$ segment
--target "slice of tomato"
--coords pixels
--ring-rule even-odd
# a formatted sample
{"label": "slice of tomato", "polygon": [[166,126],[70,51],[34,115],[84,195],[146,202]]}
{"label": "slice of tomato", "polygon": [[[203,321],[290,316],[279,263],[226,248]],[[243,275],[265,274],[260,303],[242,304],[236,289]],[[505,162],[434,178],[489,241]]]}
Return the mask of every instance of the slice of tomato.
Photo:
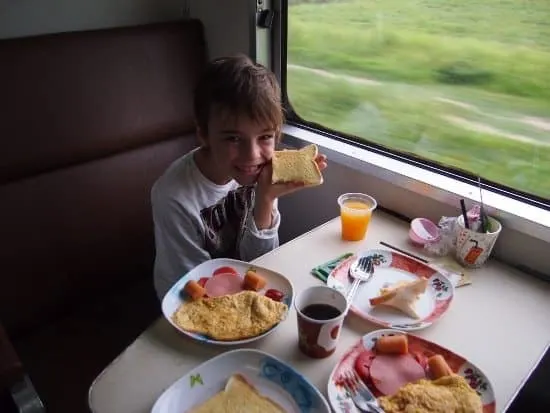
{"label": "slice of tomato", "polygon": [[265,296],[275,301],[281,302],[284,297],[284,295],[281,291],[274,289],[269,289],[265,292]]}
{"label": "slice of tomato", "polygon": [[233,268],[228,266],[224,266],[215,270],[212,275],[214,276],[222,274],[230,274],[239,275],[239,273]]}
{"label": "slice of tomato", "polygon": [[208,281],[209,277],[202,277],[198,280],[198,284],[202,287],[204,288],[207,281]]}

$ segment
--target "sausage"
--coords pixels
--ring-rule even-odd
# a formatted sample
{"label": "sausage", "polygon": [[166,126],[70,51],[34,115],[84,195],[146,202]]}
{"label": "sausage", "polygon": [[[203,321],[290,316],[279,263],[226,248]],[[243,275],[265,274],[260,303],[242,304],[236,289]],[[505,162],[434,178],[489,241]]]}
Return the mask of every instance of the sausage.
{"label": "sausage", "polygon": [[184,288],[185,293],[186,293],[190,296],[192,300],[196,300],[206,295],[206,291],[198,282],[194,280],[189,280],[186,284]]}
{"label": "sausage", "polygon": [[209,297],[217,297],[219,296],[235,294],[242,291],[242,279],[238,275],[230,274],[221,274],[212,277],[208,279],[205,285],[205,290]]}
{"label": "sausage", "polygon": [[262,289],[266,286],[267,282],[264,277],[261,276],[254,271],[250,270],[246,272],[244,279],[244,288],[251,290],[258,291]]}
{"label": "sausage", "polygon": [[380,392],[384,395],[390,395],[394,394],[403,386],[410,382],[413,382],[426,377],[425,371],[412,355],[408,354],[399,356],[393,355],[380,354],[373,359],[370,368],[370,375],[373,383]]}
{"label": "sausage", "polygon": [[432,379],[435,380],[445,376],[452,375],[453,373],[446,361],[441,355],[437,354],[429,358],[427,362],[429,372]]}
{"label": "sausage", "polygon": [[393,336],[385,336],[378,338],[375,345],[375,349],[378,353],[383,354],[408,354],[408,339],[406,335],[395,335]]}
{"label": "sausage", "polygon": [[382,304],[388,301],[393,298],[397,295],[397,291],[391,291],[381,295],[377,296],[369,299],[369,302],[372,307]]}

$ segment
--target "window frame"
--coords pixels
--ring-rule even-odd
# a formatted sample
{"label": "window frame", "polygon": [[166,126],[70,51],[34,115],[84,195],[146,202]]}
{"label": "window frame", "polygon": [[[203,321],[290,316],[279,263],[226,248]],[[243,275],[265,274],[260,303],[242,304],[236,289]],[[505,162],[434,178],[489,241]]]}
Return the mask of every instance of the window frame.
{"label": "window frame", "polygon": [[[257,60],[269,66],[275,73],[281,85],[283,102],[287,113],[287,120],[283,132],[283,142],[289,146],[300,147],[307,143],[317,143],[333,162],[337,162],[367,175],[375,176],[384,180],[389,184],[391,190],[404,190],[411,191],[418,195],[419,202],[429,204],[432,211],[434,202],[440,204],[435,207],[440,210],[442,216],[451,207],[456,209],[460,199],[479,201],[479,191],[477,176],[450,168],[443,168],[437,164],[393,151],[374,143],[357,141],[344,133],[332,131],[301,118],[293,109],[287,94],[286,52],[288,20],[288,1],[280,0],[255,0],[256,8],[269,8],[275,12],[275,19],[271,30],[255,27],[256,36],[255,43],[252,47]],[[550,243],[550,202],[518,191],[512,191],[501,185],[482,179],[483,199],[490,212],[498,217],[509,231],[503,233],[500,237],[507,237],[506,248],[510,248],[518,234],[529,237],[529,241],[540,248],[540,242],[547,248]],[[534,257],[526,257],[524,262],[507,262],[550,281],[550,262],[536,252]],[[394,212],[412,218],[405,206]],[[539,263],[534,269],[526,265],[532,258]],[[501,255],[508,255],[505,249]]]}

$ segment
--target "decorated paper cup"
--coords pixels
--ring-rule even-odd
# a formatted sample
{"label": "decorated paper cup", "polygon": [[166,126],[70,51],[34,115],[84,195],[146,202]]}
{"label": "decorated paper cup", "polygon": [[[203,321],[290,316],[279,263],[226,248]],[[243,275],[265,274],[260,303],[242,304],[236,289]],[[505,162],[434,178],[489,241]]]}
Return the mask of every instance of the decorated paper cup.
{"label": "decorated paper cup", "polygon": [[299,342],[299,347],[302,352],[308,356],[314,358],[324,358],[333,354],[336,349],[341,329],[346,313],[347,303],[346,298],[342,293],[327,286],[314,286],[303,290],[295,299],[294,304],[296,309],[297,315]]}
{"label": "decorated paper cup", "polygon": [[455,255],[458,262],[468,268],[478,268],[482,266],[489,257],[501,231],[502,227],[499,221],[492,217],[488,217],[490,226],[490,231],[486,233],[477,232],[464,227],[464,219],[462,215],[457,218],[457,234],[456,251]]}

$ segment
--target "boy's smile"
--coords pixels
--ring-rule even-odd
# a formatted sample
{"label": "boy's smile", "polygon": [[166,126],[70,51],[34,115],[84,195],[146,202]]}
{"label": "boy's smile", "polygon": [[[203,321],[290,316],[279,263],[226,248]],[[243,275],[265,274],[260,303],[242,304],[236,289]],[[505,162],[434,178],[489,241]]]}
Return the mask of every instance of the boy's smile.
{"label": "boy's smile", "polygon": [[235,165],[235,169],[239,172],[237,173],[243,174],[249,176],[254,176],[258,175],[261,170],[261,167],[265,164],[260,164],[256,165]]}
{"label": "boy's smile", "polygon": [[218,184],[224,184],[233,179],[242,185],[254,184],[262,169],[272,158],[277,134],[274,128],[265,126],[246,117],[218,116],[214,113],[210,121],[206,135],[199,130],[198,134],[203,144],[203,148],[197,158],[199,168],[207,178]]}

